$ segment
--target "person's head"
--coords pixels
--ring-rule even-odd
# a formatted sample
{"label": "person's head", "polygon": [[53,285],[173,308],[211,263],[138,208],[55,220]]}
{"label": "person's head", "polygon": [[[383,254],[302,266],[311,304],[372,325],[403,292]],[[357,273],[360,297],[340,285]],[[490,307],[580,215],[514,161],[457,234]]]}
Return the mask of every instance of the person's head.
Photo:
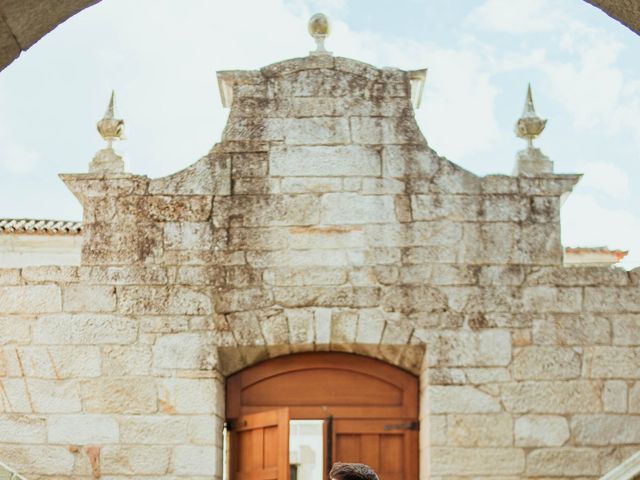
{"label": "person's head", "polygon": [[332,480],[379,480],[377,475],[372,468],[366,465],[357,463],[342,463],[338,462],[333,465],[329,474],[329,478]]}

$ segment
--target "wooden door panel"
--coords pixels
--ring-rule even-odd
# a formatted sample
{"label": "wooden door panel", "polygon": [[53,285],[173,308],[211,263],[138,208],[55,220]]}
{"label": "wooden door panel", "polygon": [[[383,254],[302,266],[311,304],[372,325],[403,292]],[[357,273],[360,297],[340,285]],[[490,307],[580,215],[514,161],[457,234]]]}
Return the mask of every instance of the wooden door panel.
{"label": "wooden door panel", "polygon": [[231,423],[230,438],[230,479],[235,480],[289,480],[289,412],[286,408],[242,416]]}
{"label": "wooden door panel", "polygon": [[269,360],[233,375],[227,379],[227,415],[231,418],[281,407],[289,407],[292,418],[303,419],[325,418],[330,415],[343,418],[393,418],[417,416],[418,386],[417,378],[409,373],[377,360],[346,353],[310,353],[285,356]]}
{"label": "wooden door panel", "polygon": [[397,419],[387,420],[368,420],[336,419],[333,424],[334,444],[333,458],[335,461],[364,463],[370,466],[378,473],[379,477],[388,480],[417,480],[418,468],[418,432],[414,430],[394,429],[388,427],[401,425]]}

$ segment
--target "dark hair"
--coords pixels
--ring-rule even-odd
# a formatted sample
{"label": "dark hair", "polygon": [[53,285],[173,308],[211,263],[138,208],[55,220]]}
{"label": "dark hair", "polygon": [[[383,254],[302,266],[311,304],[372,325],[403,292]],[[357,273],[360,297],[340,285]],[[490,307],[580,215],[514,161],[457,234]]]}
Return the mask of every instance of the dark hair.
{"label": "dark hair", "polygon": [[333,465],[329,474],[329,478],[335,480],[379,480],[377,475],[372,468],[366,465],[358,463],[344,463],[338,462]]}

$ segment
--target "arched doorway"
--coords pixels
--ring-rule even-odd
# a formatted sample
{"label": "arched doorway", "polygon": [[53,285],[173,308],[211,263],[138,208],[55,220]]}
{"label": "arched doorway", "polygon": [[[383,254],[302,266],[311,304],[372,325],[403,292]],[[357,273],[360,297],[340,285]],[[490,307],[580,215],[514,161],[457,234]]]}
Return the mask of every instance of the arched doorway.
{"label": "arched doorway", "polygon": [[[414,375],[381,361],[350,354],[326,352],[289,355],[269,360],[230,376],[227,381],[226,398],[227,423],[229,427],[229,471],[231,480],[260,479],[286,480],[296,476],[296,470],[290,459],[289,448],[291,429],[299,422],[316,422],[321,439],[323,467],[322,477],[326,479],[327,468],[335,461],[367,463],[373,467],[384,480],[418,480],[418,379]],[[302,475],[297,480],[306,480]]]}

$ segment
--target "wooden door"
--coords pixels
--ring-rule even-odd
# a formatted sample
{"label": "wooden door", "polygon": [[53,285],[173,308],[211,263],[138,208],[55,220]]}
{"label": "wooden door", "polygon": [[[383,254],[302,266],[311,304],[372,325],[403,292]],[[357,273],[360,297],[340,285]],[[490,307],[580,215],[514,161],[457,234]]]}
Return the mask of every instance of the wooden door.
{"label": "wooden door", "polygon": [[289,412],[287,408],[283,408],[238,417],[230,426],[230,461],[229,468],[231,480],[289,480]]}
{"label": "wooden door", "polygon": [[[231,421],[258,413],[284,407],[288,408],[292,419],[332,419],[331,427],[327,423],[325,460],[327,469],[334,461],[359,462],[368,464],[375,469],[383,480],[418,480],[418,431],[406,428],[418,423],[418,380],[414,375],[381,361],[351,354],[326,352],[289,355],[272,359],[237,373],[227,379],[227,418]],[[277,480],[288,478],[283,476]]]}
{"label": "wooden door", "polygon": [[366,420],[356,419],[337,419],[333,421],[332,456],[332,461],[363,463],[373,468],[378,474],[379,478],[386,480],[418,479],[418,459],[416,454],[418,445],[418,437],[417,424],[411,421],[407,422],[400,422],[396,419],[383,420],[377,419]]}

